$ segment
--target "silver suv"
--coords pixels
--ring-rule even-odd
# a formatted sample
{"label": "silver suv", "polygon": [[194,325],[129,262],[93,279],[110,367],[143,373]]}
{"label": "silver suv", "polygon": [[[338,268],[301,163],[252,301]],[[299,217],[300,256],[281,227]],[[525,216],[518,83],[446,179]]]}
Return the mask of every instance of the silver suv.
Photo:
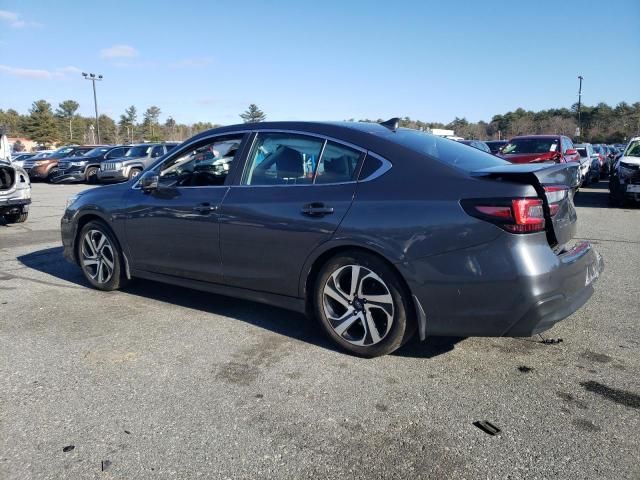
{"label": "silver suv", "polygon": [[152,164],[155,160],[171,150],[179,144],[175,142],[169,143],[145,143],[132,145],[127,152],[124,157],[102,162],[98,171],[97,176],[98,181],[102,183],[126,181],[137,176],[148,166]]}

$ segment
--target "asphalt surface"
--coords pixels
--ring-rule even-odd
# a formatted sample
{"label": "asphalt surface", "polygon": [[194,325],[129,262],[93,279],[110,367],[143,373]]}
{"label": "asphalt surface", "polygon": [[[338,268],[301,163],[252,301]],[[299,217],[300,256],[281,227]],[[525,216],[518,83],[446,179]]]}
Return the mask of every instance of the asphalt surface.
{"label": "asphalt surface", "polygon": [[[135,281],[126,291],[109,293],[89,289],[78,268],[62,260],[58,223],[68,196],[87,187],[34,184],[31,216],[25,225],[0,226],[0,477],[4,479],[47,478],[411,478],[547,478],[640,479],[640,208],[608,209],[606,183],[578,193],[579,237],[594,241],[607,266],[588,305],[545,334],[550,338],[563,338],[562,344],[543,345],[537,339],[481,338],[445,338],[411,343],[393,355],[366,361],[334,350],[310,320],[284,310],[146,281]],[[502,431],[493,437],[473,425],[486,419]]]}

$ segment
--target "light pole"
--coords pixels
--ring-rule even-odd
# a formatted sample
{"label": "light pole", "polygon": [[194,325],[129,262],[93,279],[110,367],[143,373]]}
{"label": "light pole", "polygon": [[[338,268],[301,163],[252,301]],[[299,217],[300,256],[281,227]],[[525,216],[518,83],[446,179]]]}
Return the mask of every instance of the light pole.
{"label": "light pole", "polygon": [[95,81],[102,81],[103,77],[102,75],[98,75],[91,73],[84,73],[83,71],[82,76],[87,80],[91,80],[93,85],[94,105],[95,109],[95,113],[97,136],[97,143],[100,144],[100,134],[98,118],[98,110],[97,101]]}
{"label": "light pole", "polygon": [[583,78],[582,76],[578,76],[579,82],[579,90],[578,95],[579,93],[578,102],[578,133],[577,137],[582,137],[581,118],[581,96],[582,82]]}

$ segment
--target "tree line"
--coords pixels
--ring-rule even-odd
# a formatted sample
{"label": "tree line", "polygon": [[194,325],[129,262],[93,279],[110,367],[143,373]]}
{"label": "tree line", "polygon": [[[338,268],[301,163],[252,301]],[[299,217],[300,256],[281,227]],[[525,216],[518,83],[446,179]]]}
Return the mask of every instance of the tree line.
{"label": "tree line", "polygon": [[[135,105],[128,106],[117,122],[106,114],[99,115],[97,129],[95,118],[78,115],[79,103],[73,100],[67,100],[60,102],[55,110],[49,102],[42,99],[34,102],[27,114],[21,114],[14,109],[0,110],[0,130],[13,137],[23,137],[33,140],[43,147],[49,147],[56,144],[94,144],[98,143],[109,144],[132,143],[146,141],[183,141],[200,132],[220,126],[210,122],[199,122],[191,124],[178,123],[170,116],[162,123],[158,120],[162,112],[158,106],[149,106],[140,116]],[[240,116],[244,122],[264,121],[267,117],[254,103]]]}
{"label": "tree line", "polygon": [[[434,128],[445,128],[454,130],[456,135],[470,139],[503,139],[522,134],[565,134],[577,140],[595,143],[616,143],[626,141],[629,137],[640,134],[640,101],[632,104],[622,102],[613,107],[601,102],[595,106],[582,105],[580,114],[582,129],[580,139],[575,135],[578,124],[577,103],[570,108],[541,110],[536,112],[519,108],[515,111],[494,115],[490,121],[469,122],[466,118],[457,117],[449,124],[413,120],[408,117],[401,119],[401,125],[405,127],[426,130]],[[61,101],[55,109],[45,100],[36,100],[26,114],[21,114],[14,109],[0,110],[0,126],[9,136],[26,137],[45,147],[55,144],[89,144],[98,142],[98,132],[95,126],[95,118],[78,115],[79,103],[73,100]],[[162,112],[158,106],[149,106],[140,116],[136,105],[130,105],[116,120],[105,114],[101,114],[98,119],[100,142],[110,144],[149,141],[182,141],[200,132],[219,126],[210,122],[199,122],[191,124],[179,123],[170,115],[162,124],[159,119]],[[267,115],[254,104],[239,116],[245,122],[265,121]],[[359,121],[382,121],[363,119]]]}
{"label": "tree line", "polygon": [[[425,130],[441,128],[454,130],[456,135],[468,139],[490,140],[510,138],[517,135],[534,134],[563,134],[580,141],[595,143],[617,143],[624,142],[633,136],[640,135],[640,102],[630,104],[622,102],[613,107],[600,102],[595,106],[582,105],[580,111],[582,129],[579,137],[575,134],[578,123],[578,107],[576,103],[569,109],[565,108],[541,110],[536,112],[520,108],[504,114],[494,115],[490,121],[469,122],[466,118],[456,117],[451,123],[425,122],[407,117],[401,119],[400,124],[404,127]],[[382,121],[382,119],[374,120],[363,119],[362,121]]]}

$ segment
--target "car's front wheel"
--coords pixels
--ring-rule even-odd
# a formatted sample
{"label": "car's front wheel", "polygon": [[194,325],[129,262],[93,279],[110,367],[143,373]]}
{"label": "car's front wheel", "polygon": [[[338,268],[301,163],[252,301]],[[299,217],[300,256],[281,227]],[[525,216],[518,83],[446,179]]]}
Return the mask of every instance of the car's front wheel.
{"label": "car's front wheel", "polygon": [[128,175],[129,180],[130,180],[139,176],[142,171],[141,169],[137,168],[132,168],[129,173],[129,177]]}
{"label": "car's front wheel", "polygon": [[83,227],[79,235],[77,245],[77,257],[85,277],[93,287],[102,290],[109,291],[121,288],[126,282],[119,243],[109,227],[101,221],[90,221]]}
{"label": "car's front wheel", "polygon": [[89,183],[93,184],[97,183],[97,178],[98,170],[100,170],[96,167],[89,167],[86,172],[86,182]]}
{"label": "car's front wheel", "polygon": [[398,274],[381,259],[374,255],[363,252],[354,251],[335,256],[323,266],[315,283],[314,296],[315,312],[326,334],[342,348],[360,356],[375,357],[393,352],[405,343],[415,332],[415,323],[411,314],[411,299]]}

